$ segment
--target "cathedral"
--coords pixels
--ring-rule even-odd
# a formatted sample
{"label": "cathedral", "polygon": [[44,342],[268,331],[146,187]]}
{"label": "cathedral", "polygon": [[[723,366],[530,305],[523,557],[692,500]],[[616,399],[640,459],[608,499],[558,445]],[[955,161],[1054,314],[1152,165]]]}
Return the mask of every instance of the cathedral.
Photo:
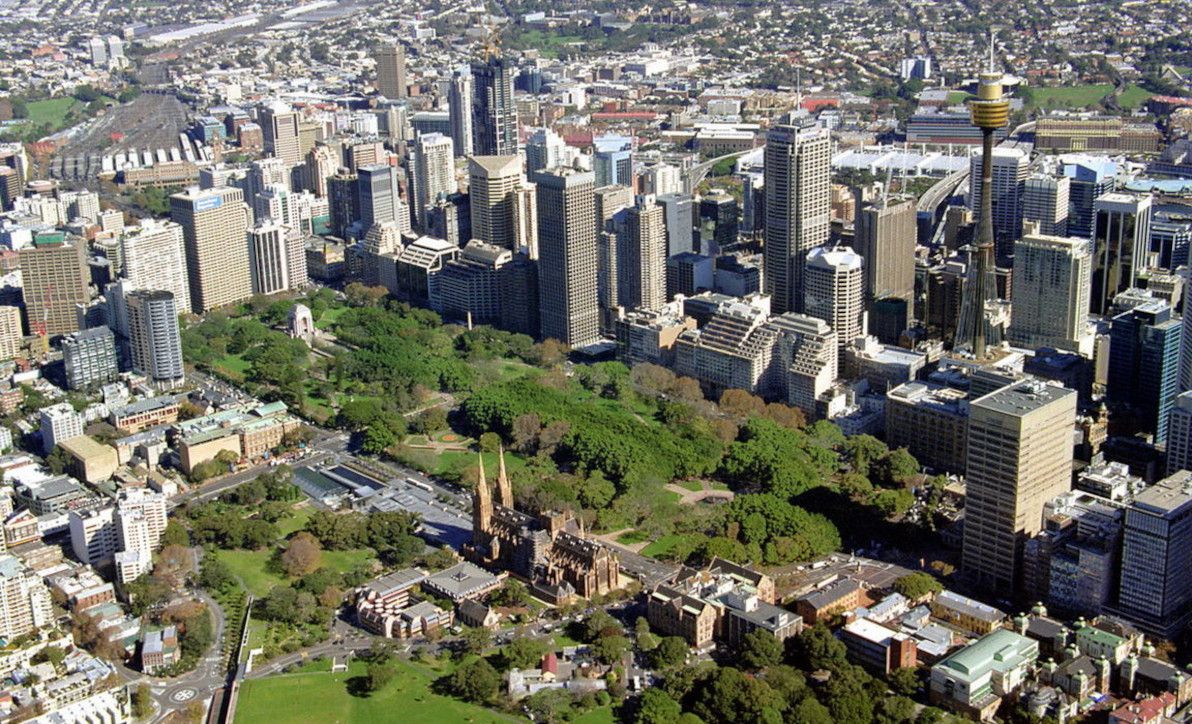
{"label": "cathedral", "polygon": [[546,512],[533,516],[516,510],[502,450],[500,456],[497,490],[499,500],[495,503],[486,480],[483,461],[481,456],[478,481],[473,494],[473,531],[471,544],[465,546],[464,555],[479,564],[508,571],[529,583],[533,594],[555,605],[567,604],[577,597],[586,598],[607,593],[619,587],[619,562],[617,556],[607,548],[585,537],[582,526],[570,512]]}

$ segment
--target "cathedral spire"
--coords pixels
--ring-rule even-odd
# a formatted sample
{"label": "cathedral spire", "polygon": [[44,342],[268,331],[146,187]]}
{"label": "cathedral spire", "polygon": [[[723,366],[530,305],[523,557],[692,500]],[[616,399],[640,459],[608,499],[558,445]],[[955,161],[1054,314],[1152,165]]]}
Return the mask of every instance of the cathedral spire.
{"label": "cathedral spire", "polygon": [[498,481],[499,501],[500,505],[509,508],[514,508],[514,500],[510,482],[507,473],[505,462],[503,444],[499,448],[499,462]]}
{"label": "cathedral spire", "polygon": [[473,497],[473,544],[482,545],[486,543],[487,532],[490,528],[493,505],[491,495],[486,481],[482,453],[479,457],[479,474]]}

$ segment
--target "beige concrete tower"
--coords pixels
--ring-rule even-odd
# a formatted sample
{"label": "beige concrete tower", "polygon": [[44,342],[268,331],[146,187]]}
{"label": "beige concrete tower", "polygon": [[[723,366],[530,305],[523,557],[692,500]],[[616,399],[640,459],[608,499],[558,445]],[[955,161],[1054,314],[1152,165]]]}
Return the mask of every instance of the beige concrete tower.
{"label": "beige concrete tower", "polygon": [[251,214],[239,189],[229,188],[202,190],[192,188],[171,197],[171,218],[183,228],[190,287],[191,308],[198,314],[213,308],[242,301],[252,295],[252,284],[248,238]]}
{"label": "beige concrete tower", "polygon": [[472,237],[516,252],[518,243],[517,204],[516,194],[522,183],[521,162],[519,155],[504,156],[474,156],[469,161],[469,165]]}
{"label": "beige concrete tower", "polygon": [[389,99],[398,99],[407,97],[407,87],[404,49],[399,42],[380,46],[375,53],[375,59],[377,71],[377,89],[380,94]]}

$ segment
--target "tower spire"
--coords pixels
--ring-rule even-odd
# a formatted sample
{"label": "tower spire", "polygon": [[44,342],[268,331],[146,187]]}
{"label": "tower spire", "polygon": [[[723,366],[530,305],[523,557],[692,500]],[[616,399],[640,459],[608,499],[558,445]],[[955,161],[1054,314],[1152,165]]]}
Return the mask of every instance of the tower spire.
{"label": "tower spire", "polygon": [[503,443],[499,447],[499,462],[498,481],[499,501],[500,505],[509,508],[514,508],[514,501],[510,482],[507,473],[505,461]]}
{"label": "tower spire", "polygon": [[473,497],[473,544],[479,547],[487,544],[487,532],[490,528],[493,505],[491,495],[486,481],[482,453],[478,456],[479,466],[479,474]]}

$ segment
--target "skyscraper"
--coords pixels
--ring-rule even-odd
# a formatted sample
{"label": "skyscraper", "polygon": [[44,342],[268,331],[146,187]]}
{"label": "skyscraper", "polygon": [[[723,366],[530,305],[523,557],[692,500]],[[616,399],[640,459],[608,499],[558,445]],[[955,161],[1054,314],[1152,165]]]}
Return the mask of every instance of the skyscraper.
{"label": "skyscraper", "polygon": [[664,209],[667,238],[667,256],[671,257],[682,253],[695,251],[695,225],[696,221],[694,197],[687,193],[674,193],[657,196],[655,201]]}
{"label": "skyscraper", "polygon": [[884,200],[864,205],[856,219],[854,249],[864,259],[865,297],[867,309],[875,300],[892,297],[909,300],[914,298],[915,250],[917,234],[917,206],[913,200],[903,200],[890,204]]}
{"label": "skyscraper", "polygon": [[471,65],[473,92],[472,112],[473,152],[481,156],[501,156],[517,154],[518,149],[516,108],[513,95],[513,66],[506,58],[495,55],[485,60],[474,60]]}
{"label": "skyscraper", "polygon": [[191,307],[183,227],[173,222],[144,219],[139,226],[125,234],[121,239],[123,263],[123,275],[128,281],[129,289],[156,289],[171,292],[177,302],[180,311],[189,311]]}
{"label": "skyscraper", "polygon": [[827,130],[811,126],[779,125],[768,131],[765,152],[766,221],[764,255],[766,293],[771,295],[773,312],[802,311],[804,302],[803,271],[807,252],[828,242],[830,219],[830,167],[831,145]]}
{"label": "skyscraper", "polygon": [[1192,473],[1184,469],[1139,493],[1126,511],[1122,550],[1121,573],[1117,612],[1154,634],[1169,637],[1182,631],[1192,613],[1192,576],[1188,575],[1188,563],[1192,558]]}
{"label": "skyscraper", "polygon": [[1095,199],[1114,190],[1116,183],[1117,164],[1106,158],[1068,154],[1060,158],[1063,162],[1064,175],[1071,179],[1069,186],[1069,198],[1068,235],[1086,239],[1092,238],[1095,226]]}
{"label": "skyscraper", "polygon": [[525,147],[527,174],[531,180],[537,172],[555,167],[564,163],[566,145],[564,141],[559,135],[549,128],[539,128],[529,138]]}
{"label": "skyscraper", "polygon": [[130,353],[133,369],[149,378],[152,384],[159,389],[170,389],[182,384],[185,379],[176,298],[170,291],[153,290],[137,290],[125,295],[125,307],[127,312]]}
{"label": "skyscraper", "polygon": [[1009,337],[1012,343],[1032,349],[1046,346],[1070,351],[1091,353],[1092,338],[1087,323],[1088,297],[1091,277],[1091,255],[1086,240],[1029,233],[1015,244],[1012,295],[1013,308]]}
{"label": "skyscraper", "polygon": [[594,138],[593,168],[597,186],[618,185],[633,186],[632,171],[633,162],[632,155],[633,142],[631,137],[619,135],[607,135]]}
{"label": "skyscraper", "polygon": [[521,160],[517,155],[499,156],[481,156],[473,156],[469,161],[470,184],[469,188],[472,236],[485,242],[513,250],[518,249],[518,231],[516,223],[516,194],[521,184]]}
{"label": "skyscraper", "polygon": [[112,332],[106,325],[78,331],[65,336],[61,343],[65,373],[68,387],[73,390],[88,389],[115,379],[119,373],[115,340]]}
{"label": "skyscraper", "polygon": [[1051,236],[1064,237],[1068,235],[1069,197],[1071,179],[1066,176],[1056,176],[1046,173],[1032,175],[1026,179],[1024,187],[1023,204],[1023,220],[1039,223],[1038,233]]}
{"label": "skyscraper", "polygon": [[597,270],[598,302],[601,312],[601,329],[606,332],[613,330],[619,298],[618,235],[613,222],[618,213],[633,203],[633,194],[630,188],[623,186],[606,186],[594,190],[594,203],[597,237]]}
{"label": "skyscraper", "polygon": [[287,235],[285,227],[267,220],[258,224],[248,232],[253,293],[268,295],[287,290],[289,286],[289,273]]}
{"label": "skyscraper", "polygon": [[1181,392],[1175,399],[1169,417],[1166,449],[1167,457],[1167,474],[1171,475],[1181,470],[1192,470],[1192,391]]}
{"label": "skyscraper", "polygon": [[78,329],[76,304],[87,304],[89,275],[83,242],[66,240],[60,232],[46,237],[36,237],[33,244],[18,251],[22,277],[22,291],[30,333],[55,337]]}
{"label": "skyscraper", "polygon": [[1146,267],[1146,257],[1150,243],[1150,220],[1152,205],[1151,197],[1112,192],[1098,197],[1094,202],[1094,224],[1093,243],[1094,263],[1090,309],[1094,314],[1107,315],[1116,294],[1134,286]]}
{"label": "skyscraper", "polygon": [[[351,227],[360,220],[360,204],[359,181],[358,175],[351,172],[346,168],[340,168],[338,172],[327,180],[332,229],[337,236],[345,239],[349,239]],[[360,235],[367,233],[367,228]]]}
{"label": "skyscraper", "polygon": [[804,310],[807,315],[826,321],[835,333],[839,349],[838,367],[842,367],[844,351],[856,338],[864,336],[866,331],[863,295],[864,281],[864,265],[861,256],[848,247],[832,249],[817,246],[807,254],[803,279],[804,293]]}
{"label": "skyscraper", "polygon": [[967,490],[962,552],[962,571],[980,588],[999,591],[1003,596],[1016,590],[1020,579],[1022,548],[1026,539],[1040,532],[1044,503],[1071,488],[1072,439],[1077,393],[1063,387],[1026,379],[980,397],[971,403],[967,447]]}
{"label": "skyscraper", "polygon": [[281,159],[288,168],[302,163],[303,157],[299,135],[299,121],[298,114],[284,104],[272,104],[261,107],[259,111],[260,124],[263,131],[265,151],[272,156]]}
{"label": "skyscraper", "polygon": [[359,168],[357,173],[358,179],[359,208],[363,234],[375,225],[390,221],[396,221],[403,232],[412,229],[409,215],[400,199],[396,167],[385,164],[375,164]]}
{"label": "skyscraper", "polygon": [[546,338],[555,338],[575,348],[595,342],[599,339],[599,318],[597,296],[597,254],[594,218],[594,177],[592,173],[563,168],[540,172],[537,179],[539,266],[539,292],[541,335]]}
{"label": "skyscraper", "polygon": [[375,58],[377,73],[377,90],[384,97],[390,99],[398,99],[407,97],[407,89],[404,47],[399,43],[384,44],[375,50]]}
{"label": "skyscraper", "polygon": [[19,307],[13,306],[0,306],[0,362],[15,358],[19,352],[23,335],[20,311]]}
{"label": "skyscraper", "polygon": [[619,304],[627,309],[658,310],[666,301],[666,240],[663,208],[650,196],[638,197],[636,204],[623,210],[619,215],[624,214],[624,231],[617,234],[617,271],[620,277],[618,281]]}
{"label": "skyscraper", "polygon": [[1111,324],[1107,393],[1110,402],[1131,407],[1137,414],[1138,423],[1142,429],[1153,434],[1156,445],[1165,441],[1171,407],[1178,392],[1181,322],[1166,303],[1155,300],[1138,306],[1114,317]]}
{"label": "skyscraper", "polygon": [[[992,215],[995,249],[998,259],[1008,258],[1013,250],[1013,244],[1022,234],[1023,199],[1029,159],[1020,149],[997,147],[992,150]],[[979,224],[981,216],[982,172],[983,155],[975,155],[970,158],[970,205],[975,219]]]}
{"label": "skyscraper", "polygon": [[191,309],[198,314],[217,307],[239,302],[252,296],[252,287],[247,236],[251,215],[239,189],[229,188],[202,190],[192,188],[170,197],[172,220],[183,228],[190,289]]}
{"label": "skyscraper", "polygon": [[415,144],[413,163],[413,202],[414,214],[422,231],[427,231],[427,210],[440,199],[455,193],[459,189],[456,184],[453,145],[452,137],[433,133],[420,135]]}
{"label": "skyscraper", "polygon": [[450,128],[453,145],[453,151],[456,157],[466,157],[473,155],[473,129],[472,125],[473,105],[473,89],[472,78],[466,67],[454,71],[449,82],[448,95]]}

